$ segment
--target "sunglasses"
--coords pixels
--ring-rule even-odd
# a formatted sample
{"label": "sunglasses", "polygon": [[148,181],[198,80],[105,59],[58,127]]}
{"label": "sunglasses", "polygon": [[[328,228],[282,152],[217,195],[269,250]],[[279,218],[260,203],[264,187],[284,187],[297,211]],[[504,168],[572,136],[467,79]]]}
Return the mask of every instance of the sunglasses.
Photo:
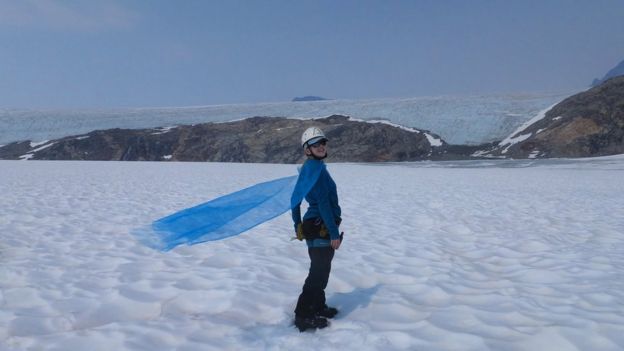
{"label": "sunglasses", "polygon": [[322,145],[323,146],[325,146],[327,142],[326,140],[322,140],[318,142],[311,145],[308,145],[313,148],[317,148]]}

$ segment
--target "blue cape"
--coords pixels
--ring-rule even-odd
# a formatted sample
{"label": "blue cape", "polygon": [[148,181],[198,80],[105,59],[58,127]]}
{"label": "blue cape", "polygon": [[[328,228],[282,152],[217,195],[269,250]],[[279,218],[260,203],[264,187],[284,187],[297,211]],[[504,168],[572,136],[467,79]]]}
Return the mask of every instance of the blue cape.
{"label": "blue cape", "polygon": [[258,184],[220,197],[199,205],[185,209],[154,221],[151,226],[146,227],[135,230],[133,234],[139,241],[148,246],[161,251],[168,251],[182,244],[193,245],[203,242],[222,239],[236,235],[278,216],[300,204],[319,178],[321,172],[325,167],[325,163],[318,161],[307,161],[301,169],[299,175],[281,178]]}

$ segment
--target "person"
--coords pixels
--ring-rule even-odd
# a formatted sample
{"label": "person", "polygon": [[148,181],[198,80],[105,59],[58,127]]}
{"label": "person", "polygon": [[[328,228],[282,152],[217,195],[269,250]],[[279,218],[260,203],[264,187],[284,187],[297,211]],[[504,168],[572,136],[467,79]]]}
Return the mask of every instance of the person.
{"label": "person", "polygon": [[307,245],[310,262],[310,268],[295,309],[295,326],[302,332],[309,329],[320,329],[328,326],[327,318],[332,318],[339,312],[336,308],[327,306],[326,302],[325,293],[331,269],[331,264],[335,251],[339,249],[342,241],[342,234],[338,232],[341,219],[341,209],[338,202],[337,189],[336,185],[326,168],[323,161],[327,156],[327,144],[328,140],[322,130],[316,127],[310,127],[303,134],[301,140],[304,152],[307,158],[302,167],[300,177],[313,173],[306,170],[320,168],[318,179],[304,198],[309,205],[302,221],[300,203],[292,208],[292,213],[295,229],[300,239],[304,237]]}

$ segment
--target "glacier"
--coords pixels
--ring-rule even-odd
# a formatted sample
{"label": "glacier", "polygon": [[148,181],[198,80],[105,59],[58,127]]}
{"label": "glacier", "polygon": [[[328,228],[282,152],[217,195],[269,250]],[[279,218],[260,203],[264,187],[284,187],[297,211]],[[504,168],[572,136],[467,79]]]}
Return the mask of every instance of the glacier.
{"label": "glacier", "polygon": [[535,117],[539,112],[571,95],[571,93],[530,93],[453,96],[444,96],[355,100],[335,100],[300,102],[285,102],[217,105],[184,107],[164,107],[142,108],[29,110],[21,109],[0,109],[0,145],[16,141],[30,140],[35,142],[88,133],[94,130],[117,128],[139,129],[211,122],[225,122],[257,116],[300,118],[316,118],[339,114],[363,120],[385,120],[407,127],[427,130],[439,135],[448,143],[474,145],[504,139],[520,126]]}

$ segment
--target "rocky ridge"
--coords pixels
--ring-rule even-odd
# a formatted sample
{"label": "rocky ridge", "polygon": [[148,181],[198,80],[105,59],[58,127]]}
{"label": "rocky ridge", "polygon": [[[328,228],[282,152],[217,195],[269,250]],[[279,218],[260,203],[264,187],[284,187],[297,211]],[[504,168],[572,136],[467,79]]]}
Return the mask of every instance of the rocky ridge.
{"label": "rocky ridge", "polygon": [[311,125],[322,127],[331,142],[329,161],[344,162],[412,161],[430,159],[455,159],[467,156],[474,148],[448,145],[437,136],[426,131],[404,128],[388,124],[356,121],[344,116],[336,115],[325,118],[310,120],[291,119],[276,117],[255,117],[239,121],[223,123],[212,123],[152,129],[115,129],[95,131],[84,135],[67,137],[33,145],[30,141],[12,143],[0,148],[0,159],[64,160],[118,160],[151,161],[186,161],[296,163],[302,161],[303,155],[299,145],[301,132]]}

